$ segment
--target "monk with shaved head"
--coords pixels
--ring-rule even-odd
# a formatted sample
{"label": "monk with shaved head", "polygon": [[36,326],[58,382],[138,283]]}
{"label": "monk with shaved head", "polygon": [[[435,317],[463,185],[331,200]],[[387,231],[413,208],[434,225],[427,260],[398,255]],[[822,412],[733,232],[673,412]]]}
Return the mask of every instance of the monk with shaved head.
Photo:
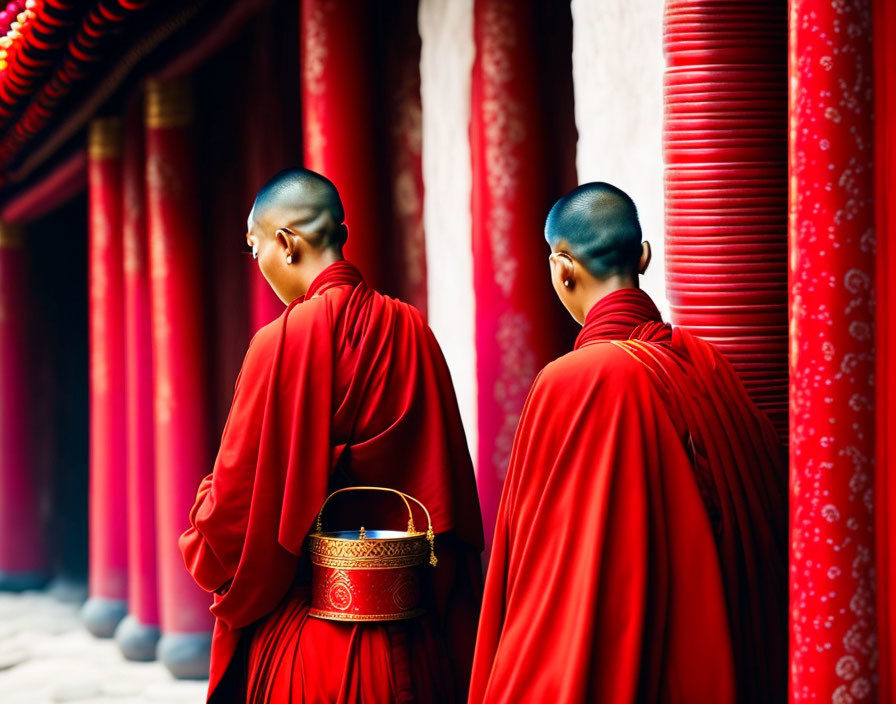
{"label": "monk with shaved head", "polygon": [[[329,179],[298,167],[278,174],[260,190],[248,219],[247,241],[266,280],[286,305],[285,313],[255,334],[245,358],[213,471],[202,483],[181,546],[187,567],[199,585],[214,594],[215,629],[208,701],[259,704],[302,702],[372,703],[464,701],[467,692],[481,591],[481,522],[473,470],[449,373],[437,343],[418,310],[373,291],[341,251],[349,235],[339,194]],[[351,602],[335,604],[346,613],[333,621],[309,614],[311,577],[306,538],[329,492],[349,486],[387,487],[405,492],[422,502],[432,515],[437,563],[422,599],[424,613],[413,618],[375,622],[351,618]],[[335,528],[402,528],[409,521],[401,506],[379,496],[358,503],[335,500],[327,507],[327,523]]]}
{"label": "monk with shaved head", "polygon": [[786,467],[782,447],[768,419],[753,404],[729,363],[712,346],[666,323],[638,282],[651,260],[632,199],[608,183],[588,183],[561,198],[549,212],[545,228],[553,286],[563,304],[582,327],[573,351],[543,368],[530,391],[516,435],[498,517],[484,597],[470,692],[470,702],[580,702],[709,704],[787,701]]}

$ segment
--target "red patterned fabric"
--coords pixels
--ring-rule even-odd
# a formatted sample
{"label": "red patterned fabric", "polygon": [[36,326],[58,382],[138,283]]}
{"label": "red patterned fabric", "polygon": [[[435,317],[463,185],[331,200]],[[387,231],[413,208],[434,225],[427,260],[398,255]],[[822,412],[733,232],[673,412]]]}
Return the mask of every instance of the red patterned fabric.
{"label": "red patterned fabric", "polygon": [[210,597],[195,585],[184,567],[177,545],[178,537],[186,528],[197,485],[210,463],[209,410],[207,403],[202,294],[203,271],[200,259],[196,172],[189,126],[184,123],[184,105],[171,104],[183,100],[183,95],[169,96],[170,88],[163,86],[154,88],[162,93],[157,99],[163,110],[172,112],[166,125],[147,124],[145,139],[146,161],[146,210],[149,250],[151,317],[154,358],[154,426],[156,454],[157,533],[161,626],[163,632],[200,632],[212,629],[212,618],[209,613]]}
{"label": "red patterned fabric", "polygon": [[896,234],[896,109],[896,7],[887,0],[873,0],[875,99],[875,182],[876,227],[875,286],[876,327],[876,414],[875,529],[878,631],[880,650],[878,670],[880,678],[879,702],[896,701],[896,606],[893,602],[896,592],[896,459],[896,378],[892,368],[896,346],[896,289],[890,281]]}
{"label": "red patterned fabric", "polygon": [[[301,700],[334,702],[399,701],[400,687],[387,676],[394,663],[388,635],[393,630],[426,648],[411,653],[417,701],[451,701],[466,688],[481,590],[481,525],[471,464],[448,370],[434,337],[416,310],[370,289],[350,262],[332,264],[314,280],[305,297],[292,303],[282,316],[257,333],[246,355],[213,473],[203,480],[181,546],[188,568],[202,588],[217,592],[213,612],[217,616],[210,686],[215,701],[245,701],[243,687],[229,678],[246,679],[245,665],[234,659],[243,629],[259,623],[248,631],[250,701],[267,704]],[[391,628],[378,624],[357,625],[307,618],[309,578],[302,544],[329,490],[346,485],[386,486],[406,492],[426,505],[432,517],[440,563],[433,572],[434,619]],[[339,507],[327,522],[351,527],[362,514],[367,527],[402,525],[401,506],[368,502]],[[220,681],[233,660],[227,681]]]}
{"label": "red patterned fabric", "polygon": [[374,32],[376,4],[365,0],[302,0],[300,24],[301,46],[304,165],[330,179],[338,188],[344,204],[349,235],[345,251],[377,290],[392,292],[388,259],[383,250],[384,218],[387,212],[380,200],[380,180],[375,157],[377,143],[376,116]]}
{"label": "red patterned fabric", "polygon": [[135,101],[128,111],[125,126],[122,162],[122,220],[125,328],[127,484],[128,550],[128,611],[142,625],[159,626],[155,483],[155,452],[153,424],[152,349],[150,317],[148,246],[147,241],[144,176],[143,127],[139,101]]}
{"label": "red patterned fabric", "polygon": [[561,353],[566,343],[564,332],[568,318],[551,289],[547,265],[549,249],[543,238],[543,222],[554,198],[561,196],[568,183],[547,180],[549,136],[545,134],[546,111],[564,112],[566,105],[544,103],[539,73],[540,11],[560,14],[561,5],[530,1],[478,0],[474,4],[474,37],[477,52],[473,69],[471,130],[473,275],[476,304],[476,342],[479,422],[477,478],[486,537],[490,542],[519,415],[532,382],[541,366]]}
{"label": "red patterned fabric", "polygon": [[25,272],[27,267],[20,236],[3,226],[0,230],[0,488],[0,582],[5,578],[43,573],[47,567],[34,481],[36,474],[32,469],[29,450],[29,412],[29,379],[22,371],[28,367],[28,299]]}
{"label": "red patterned fabric", "polygon": [[791,2],[790,80],[791,86],[790,211],[791,561],[791,699],[795,702],[846,702],[875,701],[877,648],[875,623],[873,505],[874,447],[874,257],[872,53],[871,49],[871,0],[839,0],[827,3],[797,0]]}
{"label": "red patterned fabric", "polygon": [[665,7],[664,35],[667,64],[664,80],[665,113],[664,134],[666,214],[665,223],[666,284],[672,321],[716,345],[734,365],[755,402],[768,413],[783,438],[787,438],[787,243],[786,58],[787,20],[785,4],[761,0],[733,3],[728,0],[669,0]]}
{"label": "red patterned fabric", "polygon": [[120,121],[105,117],[100,124],[92,124],[91,129],[99,127],[98,139],[94,140],[95,132],[91,134],[91,151],[96,147],[101,151],[89,155],[88,175],[89,185],[88,295],[89,313],[89,398],[90,416],[89,463],[90,467],[89,520],[89,588],[91,596],[120,600],[127,599],[127,486],[125,364],[121,210],[122,202]]}

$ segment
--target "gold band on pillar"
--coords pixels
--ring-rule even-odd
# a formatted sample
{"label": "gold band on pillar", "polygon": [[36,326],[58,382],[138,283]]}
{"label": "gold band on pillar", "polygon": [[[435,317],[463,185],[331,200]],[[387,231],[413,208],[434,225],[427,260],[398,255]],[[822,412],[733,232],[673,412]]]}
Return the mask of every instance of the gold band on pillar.
{"label": "gold band on pillar", "polygon": [[100,117],[92,120],[89,126],[88,137],[88,154],[90,158],[109,158],[118,157],[121,152],[121,144],[122,136],[121,121],[119,117]]}
{"label": "gold band on pillar", "polygon": [[145,115],[146,127],[153,128],[182,127],[191,123],[193,116],[193,103],[189,85],[183,81],[167,81],[149,80],[146,85]]}
{"label": "gold band on pillar", "polygon": [[7,248],[16,249],[21,248],[23,231],[21,227],[16,225],[12,225],[4,222],[0,222],[0,248]]}

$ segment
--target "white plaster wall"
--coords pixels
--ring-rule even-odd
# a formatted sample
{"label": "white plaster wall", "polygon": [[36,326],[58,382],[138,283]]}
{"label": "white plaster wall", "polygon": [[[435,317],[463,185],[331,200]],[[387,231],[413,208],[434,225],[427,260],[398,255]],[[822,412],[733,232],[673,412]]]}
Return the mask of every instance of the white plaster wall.
{"label": "white plaster wall", "polygon": [[665,294],[665,275],[663,261],[663,164],[661,147],[663,114],[662,85],[664,62],[662,51],[663,0],[572,0],[573,34],[573,70],[576,124],[578,129],[577,166],[578,182],[607,181],[625,190],[637,204],[643,231],[653,250],[653,261],[641,283],[668,321],[669,310]]}
{"label": "white plaster wall", "polygon": [[471,195],[472,179],[469,136],[471,75],[475,49],[473,37],[473,0],[420,0],[418,19],[422,43],[420,67],[423,127],[424,224],[427,262],[428,314],[429,322],[445,354],[452,375],[472,457],[477,457],[477,400],[474,296],[473,287]]}

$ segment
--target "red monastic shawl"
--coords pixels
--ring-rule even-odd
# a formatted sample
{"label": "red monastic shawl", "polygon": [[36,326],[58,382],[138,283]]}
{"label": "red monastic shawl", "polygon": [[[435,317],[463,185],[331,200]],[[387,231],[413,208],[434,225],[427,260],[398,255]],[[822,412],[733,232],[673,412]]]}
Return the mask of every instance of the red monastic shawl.
{"label": "red monastic shawl", "polygon": [[[308,584],[302,568],[303,542],[328,491],[344,485],[388,486],[411,494],[428,506],[437,535],[436,551],[443,563],[433,571],[438,629],[434,637],[446,641],[453,678],[467,682],[481,585],[478,555],[482,548],[481,522],[472,466],[449,373],[436,340],[416,309],[366,287],[356,268],[344,260],[329,267],[313,283],[304,298],[292,303],[278,319],[261,329],[251,342],[242,368],[214,470],[201,484],[189,528],[180,541],[187,567],[201,587],[217,593],[212,611],[217,619],[212,651],[210,691],[220,701],[246,701],[245,692],[233,692],[239,674],[228,673],[227,685],[214,692],[237,651],[241,630],[272,614],[296,588]],[[349,514],[335,507],[330,521],[354,528],[361,515],[369,527],[405,526],[408,517],[376,495],[369,496]],[[311,678],[365,670],[354,650],[340,658],[339,652],[328,655],[329,673],[305,672]],[[363,692],[344,692],[345,702],[362,698]],[[316,651],[330,653],[323,634]],[[304,674],[297,672],[289,686],[300,686]],[[368,649],[365,657],[388,657]],[[318,622],[317,634],[329,622]],[[331,624],[334,632],[346,624]]]}
{"label": "red monastic shawl", "polygon": [[501,504],[485,592],[471,686],[470,702],[550,701],[555,702],[783,702],[786,698],[786,473],[782,448],[768,419],[753,405],[730,365],[707,343],[662,323],[657,309],[644,292],[628,288],[606,296],[590,312],[573,351],[547,366],[534,383],[520,421]]}

